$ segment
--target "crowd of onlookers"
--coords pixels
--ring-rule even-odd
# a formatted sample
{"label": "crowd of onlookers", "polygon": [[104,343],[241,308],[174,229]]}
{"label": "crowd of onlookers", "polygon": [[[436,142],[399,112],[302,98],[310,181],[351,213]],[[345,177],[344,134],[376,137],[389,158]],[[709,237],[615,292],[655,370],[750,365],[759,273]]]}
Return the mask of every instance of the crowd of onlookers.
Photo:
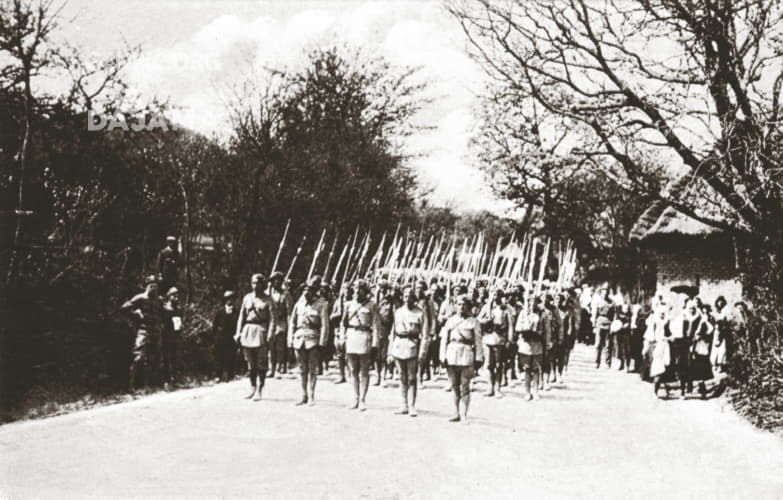
{"label": "crowd of onlookers", "polygon": [[720,295],[713,304],[706,303],[698,296],[693,297],[680,293],[659,294],[644,304],[632,303],[625,294],[611,295],[605,287],[593,294],[587,290],[583,297],[582,305],[590,309],[596,337],[596,366],[600,366],[603,352],[608,367],[616,359],[620,369],[624,367],[638,372],[644,380],[654,382],[655,394],[663,387],[669,394],[669,383],[677,382],[682,395],[692,392],[696,382],[700,396],[708,397],[707,383],[724,370],[734,351],[736,341],[746,336],[750,314],[748,306],[741,301],[731,305]]}

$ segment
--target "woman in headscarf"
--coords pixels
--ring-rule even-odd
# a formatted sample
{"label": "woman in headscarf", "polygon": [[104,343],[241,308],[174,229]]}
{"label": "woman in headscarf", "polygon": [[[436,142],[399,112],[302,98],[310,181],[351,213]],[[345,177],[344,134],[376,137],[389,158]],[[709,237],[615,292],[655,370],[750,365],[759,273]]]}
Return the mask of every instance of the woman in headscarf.
{"label": "woman in headscarf", "polygon": [[716,329],[716,333],[713,338],[713,342],[711,356],[710,360],[715,367],[722,371],[730,355],[731,342],[730,321],[730,313],[726,300],[723,296],[719,296],[716,300],[712,318],[715,324]]}
{"label": "woman in headscarf", "polygon": [[665,383],[672,379],[670,342],[671,336],[671,332],[669,328],[669,317],[668,312],[665,306],[659,306],[649,323],[644,339],[645,343],[645,352],[649,353],[650,359],[649,376],[653,379],[654,385],[654,392],[657,396],[659,388],[663,385],[666,391],[667,398],[669,394],[669,390]]}
{"label": "woman in headscarf", "polygon": [[704,317],[695,301],[689,301],[685,310],[683,329],[687,338],[689,338],[692,346],[692,360],[690,366],[690,370],[688,383],[691,384],[694,380],[699,382],[698,390],[702,398],[706,398],[707,391],[705,381],[713,378],[712,369],[709,358],[711,348],[713,329],[707,318]]}

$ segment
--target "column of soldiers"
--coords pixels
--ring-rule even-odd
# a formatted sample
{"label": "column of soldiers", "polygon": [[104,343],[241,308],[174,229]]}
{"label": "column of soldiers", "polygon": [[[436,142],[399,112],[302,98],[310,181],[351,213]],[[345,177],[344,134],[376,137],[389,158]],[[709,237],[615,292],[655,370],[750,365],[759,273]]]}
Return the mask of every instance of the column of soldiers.
{"label": "column of soldiers", "polygon": [[[353,400],[349,408],[365,411],[371,370],[375,371],[374,386],[398,376],[402,404],[396,414],[416,416],[417,389],[421,383],[446,373],[454,406],[453,422],[466,419],[477,372],[483,367],[488,373],[487,397],[503,397],[503,388],[522,376],[528,401],[564,378],[574,341],[583,340],[590,321],[576,288],[560,293],[534,293],[520,284],[476,282],[413,279],[390,282],[387,276],[366,280],[360,279],[339,288],[315,275],[295,291],[279,271],[268,278],[259,273],[251,275],[250,290],[236,306],[236,293],[227,289],[213,320],[214,356],[217,378],[226,382],[236,376],[236,354],[239,349],[245,361],[251,390],[246,398],[259,401],[267,378],[287,374],[295,360],[302,390],[297,405],[315,405],[317,380],[334,359],[337,363],[337,384],[352,380]],[[179,292],[175,287],[179,261],[175,238],[170,238],[159,259],[160,275],[147,278],[145,291],[125,303],[122,308],[136,319],[137,331],[129,377],[130,389],[135,387],[138,376],[147,382],[158,365],[167,384],[176,378],[176,339],[183,326],[178,307]],[[159,288],[168,286],[165,302],[160,296]],[[600,318],[596,331],[604,344]]]}

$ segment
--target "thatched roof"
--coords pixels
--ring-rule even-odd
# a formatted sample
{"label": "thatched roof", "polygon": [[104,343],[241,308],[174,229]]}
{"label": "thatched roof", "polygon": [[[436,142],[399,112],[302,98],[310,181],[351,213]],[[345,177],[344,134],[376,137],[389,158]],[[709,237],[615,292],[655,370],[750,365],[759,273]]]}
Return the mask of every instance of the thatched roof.
{"label": "thatched roof", "polygon": [[[655,201],[641,216],[632,229],[629,236],[632,241],[642,241],[652,236],[658,235],[705,236],[722,232],[719,228],[702,222],[661,201]],[[727,205],[703,179],[689,175],[681,177],[669,186],[668,191],[671,198],[681,200],[688,200],[698,216],[717,221],[725,221],[729,212]]]}

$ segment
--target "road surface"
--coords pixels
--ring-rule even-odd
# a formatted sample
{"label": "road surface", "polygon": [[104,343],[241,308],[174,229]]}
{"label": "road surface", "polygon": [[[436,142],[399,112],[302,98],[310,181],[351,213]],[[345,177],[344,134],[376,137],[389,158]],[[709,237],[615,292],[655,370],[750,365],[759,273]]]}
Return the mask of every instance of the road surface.
{"label": "road surface", "polygon": [[308,499],[379,498],[531,498],[628,498],[783,499],[783,443],[778,437],[758,431],[735,414],[721,400],[657,400],[637,376],[593,367],[590,348],[577,346],[565,386],[554,388],[532,403],[522,400],[522,388],[512,388],[503,399],[491,399],[474,392],[470,423],[449,423],[451,396],[443,391],[444,380],[430,382],[420,394],[418,419],[392,414],[399,405],[399,389],[371,387],[366,413],[347,409],[352,398],[350,384],[333,385],[330,374],[319,379],[316,407],[294,407],[300,393],[295,379],[269,380],[261,403],[242,399],[248,389],[246,380],[170,393],[160,393],[126,403],[40,420],[18,422],[0,426],[0,493],[3,498],[304,498]]}

